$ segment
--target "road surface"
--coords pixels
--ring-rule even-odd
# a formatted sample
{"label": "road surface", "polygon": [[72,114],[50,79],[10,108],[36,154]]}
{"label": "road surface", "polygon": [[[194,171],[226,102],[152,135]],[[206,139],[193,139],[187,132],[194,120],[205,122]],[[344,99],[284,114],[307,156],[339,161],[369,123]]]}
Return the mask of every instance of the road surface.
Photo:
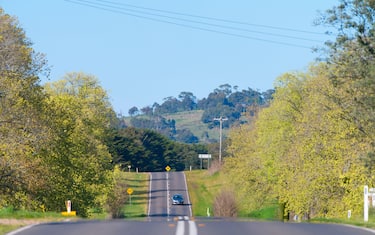
{"label": "road surface", "polygon": [[[342,225],[298,223],[239,221],[215,218],[199,218],[193,219],[191,211],[191,206],[186,185],[185,176],[183,172],[160,172],[150,174],[151,179],[150,184],[148,216],[144,221],[118,220],[98,221],[83,221],[39,224],[11,233],[10,235],[86,235],[175,235],[284,235],[374,235],[375,231]],[[171,197],[175,192],[183,195],[187,205],[172,205]]]}
{"label": "road surface", "polygon": [[[159,219],[165,219],[167,220],[174,219],[177,217],[190,217],[192,216],[190,200],[189,199],[185,176],[183,172],[157,172],[150,174],[150,181],[149,204],[149,208],[148,215],[151,220]],[[180,194],[184,197],[185,201],[185,205],[172,205],[172,201],[171,198],[173,194]]]}

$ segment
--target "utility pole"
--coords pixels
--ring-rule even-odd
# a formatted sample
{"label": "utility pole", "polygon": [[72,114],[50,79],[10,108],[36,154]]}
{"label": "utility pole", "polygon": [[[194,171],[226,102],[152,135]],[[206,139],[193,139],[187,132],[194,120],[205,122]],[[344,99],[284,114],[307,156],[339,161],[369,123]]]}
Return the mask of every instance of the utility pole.
{"label": "utility pole", "polygon": [[221,165],[222,159],[222,125],[223,121],[225,121],[229,119],[227,118],[223,118],[221,115],[220,118],[214,118],[214,121],[219,121],[220,125],[219,130],[220,135],[219,136],[220,140],[219,138],[219,162]]}

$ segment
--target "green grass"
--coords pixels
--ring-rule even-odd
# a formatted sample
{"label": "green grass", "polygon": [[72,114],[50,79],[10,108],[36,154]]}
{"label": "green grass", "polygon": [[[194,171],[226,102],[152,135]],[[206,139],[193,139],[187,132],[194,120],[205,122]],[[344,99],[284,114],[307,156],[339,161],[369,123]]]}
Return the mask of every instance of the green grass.
{"label": "green grass", "polygon": [[126,172],[125,175],[126,175],[128,188],[132,188],[133,192],[131,195],[131,200],[129,199],[124,208],[125,216],[127,218],[138,218],[147,216],[148,201],[149,179],[149,174],[143,173]]}
{"label": "green grass", "polygon": [[[207,133],[208,133],[209,138],[218,141],[219,139],[219,132],[218,128],[209,129],[207,124],[203,123],[201,120],[204,110],[193,110],[195,111],[190,111],[182,112],[171,114],[163,115],[167,119],[174,119],[176,122],[176,129],[188,129],[196,136],[200,139],[203,140],[206,132]],[[226,136],[228,135],[228,129],[223,129],[223,135]]]}
{"label": "green grass", "polygon": [[283,218],[280,218],[280,213],[279,206],[277,205],[271,205],[266,207],[265,207],[258,210],[248,212],[244,211],[243,210],[239,212],[239,216],[242,217],[247,217],[255,219],[264,220],[279,220]]}
{"label": "green grass", "polygon": [[[176,121],[176,129],[186,129],[190,130],[193,134],[201,140],[204,141],[205,133],[208,133],[209,138],[218,141],[219,139],[219,132],[218,128],[209,129],[207,124],[200,122],[204,111],[202,110],[195,110],[191,111],[180,112],[171,114],[164,114],[163,117],[167,119],[172,119]],[[130,121],[132,117],[124,117],[125,124],[131,126]],[[223,136],[227,136],[229,131],[228,129],[223,129]],[[149,118],[149,117],[142,115],[139,117]]]}
{"label": "green grass", "polygon": [[207,216],[207,209],[208,207],[212,216],[212,207],[215,197],[220,191],[224,185],[225,181],[224,177],[220,173],[216,173],[211,175],[208,170],[197,170],[193,171],[185,172],[186,174],[187,182],[189,190],[190,198],[192,204],[193,216]]}
{"label": "green grass", "polygon": [[16,210],[11,207],[6,207],[8,208],[4,208],[0,209],[0,218],[5,218],[24,219],[33,219],[37,218],[42,219],[42,218],[46,219],[57,218],[63,218],[60,213],[54,212],[39,212],[23,210]]}

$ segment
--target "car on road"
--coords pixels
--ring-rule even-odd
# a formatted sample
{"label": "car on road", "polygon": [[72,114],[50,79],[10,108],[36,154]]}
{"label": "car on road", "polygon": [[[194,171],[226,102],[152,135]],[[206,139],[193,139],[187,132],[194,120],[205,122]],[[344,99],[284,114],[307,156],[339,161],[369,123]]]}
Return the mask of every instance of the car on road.
{"label": "car on road", "polygon": [[180,194],[174,194],[172,197],[172,204],[175,205],[180,205],[184,204],[184,199],[182,195]]}

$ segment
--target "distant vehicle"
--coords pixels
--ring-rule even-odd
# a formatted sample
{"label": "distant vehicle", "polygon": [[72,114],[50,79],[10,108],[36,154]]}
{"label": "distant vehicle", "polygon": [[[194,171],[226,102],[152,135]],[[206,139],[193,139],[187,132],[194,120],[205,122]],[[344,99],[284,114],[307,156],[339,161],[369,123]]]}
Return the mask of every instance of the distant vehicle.
{"label": "distant vehicle", "polygon": [[180,194],[176,194],[172,196],[172,204],[175,205],[180,205],[184,204],[184,199],[182,195]]}

